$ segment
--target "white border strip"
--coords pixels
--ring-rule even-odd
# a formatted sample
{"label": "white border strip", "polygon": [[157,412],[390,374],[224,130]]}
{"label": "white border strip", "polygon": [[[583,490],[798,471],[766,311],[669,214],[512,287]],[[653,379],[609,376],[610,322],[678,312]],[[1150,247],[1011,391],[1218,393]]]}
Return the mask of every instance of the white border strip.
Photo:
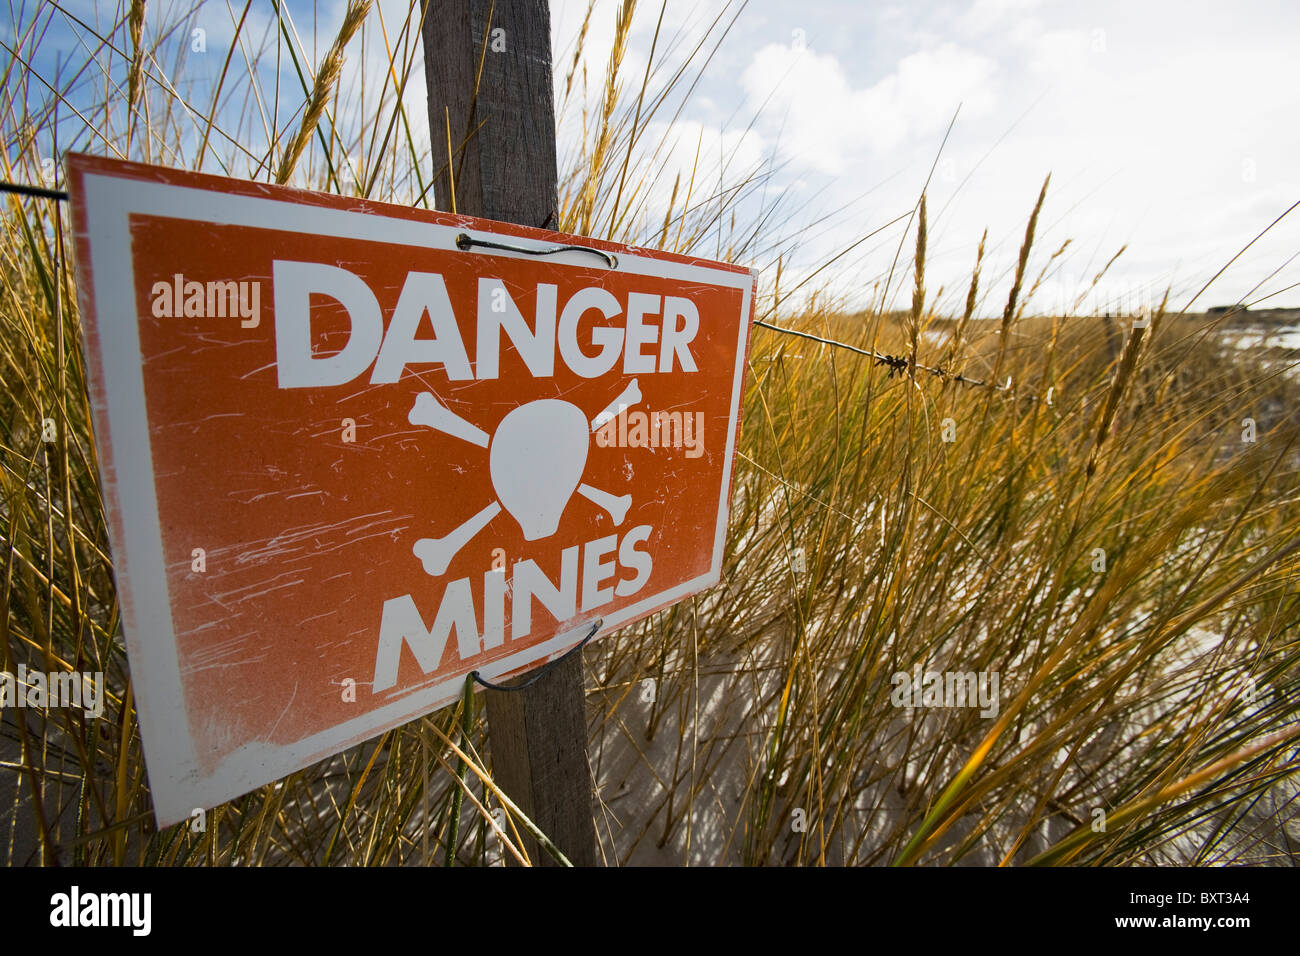
{"label": "white border strip", "polygon": [[[189,729],[165,568],[142,369],[129,216],[136,214],[434,249],[465,255],[454,243],[461,232],[485,234],[482,229],[426,223],[369,212],[336,209],[113,176],[86,170],[81,174],[90,251],[96,336],[102,357],[108,438],[115,472],[105,484],[117,504],[123,541],[113,543],[130,575],[119,573],[119,583],[130,598],[122,602],[126,636],[157,821],[162,827],[188,818],[194,808],[214,806],[443,705],[459,694],[464,677],[416,687],[387,704],[290,745],[247,744],[232,753],[210,776],[200,771]],[[619,252],[618,272],[738,289],[742,296],[733,386],[711,569],[707,574],[631,605],[605,618],[602,633],[719,582],[724,549],[753,282],[752,275]],[[585,624],[481,668],[488,680],[545,658],[578,642],[589,627]],[[590,253],[557,253],[549,262],[591,269]],[[473,255],[532,260],[527,254],[480,248]],[[546,246],[550,244],[503,233],[485,233],[506,237],[511,244]]]}

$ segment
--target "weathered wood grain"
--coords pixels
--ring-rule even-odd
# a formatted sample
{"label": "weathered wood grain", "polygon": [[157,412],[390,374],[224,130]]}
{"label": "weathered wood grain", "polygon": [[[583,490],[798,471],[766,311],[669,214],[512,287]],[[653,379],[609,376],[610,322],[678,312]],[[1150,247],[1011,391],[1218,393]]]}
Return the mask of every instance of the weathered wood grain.
{"label": "weathered wood grain", "polygon": [[[454,211],[506,222],[554,228],[557,193],[549,12],[547,0],[454,0],[443,0],[428,7],[423,30],[431,134],[434,145],[435,198],[438,209],[453,210],[450,179],[445,169],[449,129],[455,186]],[[529,688],[516,692],[486,691],[490,751],[495,781],[577,866],[597,864],[590,772],[586,752],[587,733],[583,666],[580,652],[562,662]],[[528,838],[530,859],[549,866],[552,859]]]}
{"label": "weathered wood grain", "polygon": [[[557,201],[555,129],[553,108],[549,8],[544,0],[485,0],[439,0],[427,9],[423,30],[430,125],[435,171],[445,168],[449,129],[454,163],[456,212],[509,222],[553,228]],[[438,209],[453,209],[446,170],[438,176],[433,189]]]}

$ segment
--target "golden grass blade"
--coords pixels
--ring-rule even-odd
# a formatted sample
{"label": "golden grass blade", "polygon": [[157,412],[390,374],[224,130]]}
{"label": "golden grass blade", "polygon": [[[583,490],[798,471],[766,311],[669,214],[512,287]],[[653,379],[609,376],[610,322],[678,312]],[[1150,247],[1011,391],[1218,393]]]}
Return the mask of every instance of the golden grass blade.
{"label": "golden grass blade", "polygon": [[372,0],[350,0],[337,36],[318,69],[299,130],[286,146],[275,179],[277,183],[283,184],[288,182],[304,149],[315,131],[342,71],[346,46],[361,26],[370,10]]}

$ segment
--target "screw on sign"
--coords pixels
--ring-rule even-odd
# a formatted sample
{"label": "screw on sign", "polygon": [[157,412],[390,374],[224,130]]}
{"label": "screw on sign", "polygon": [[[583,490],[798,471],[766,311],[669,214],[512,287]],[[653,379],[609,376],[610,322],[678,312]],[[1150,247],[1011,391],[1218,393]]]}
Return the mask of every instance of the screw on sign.
{"label": "screw on sign", "polygon": [[68,160],[91,400],[129,657],[157,820],[167,826],[453,701],[471,669],[494,681],[536,668],[578,644],[598,619],[604,635],[719,581],[755,280],[746,268],[472,218],[73,155]]}

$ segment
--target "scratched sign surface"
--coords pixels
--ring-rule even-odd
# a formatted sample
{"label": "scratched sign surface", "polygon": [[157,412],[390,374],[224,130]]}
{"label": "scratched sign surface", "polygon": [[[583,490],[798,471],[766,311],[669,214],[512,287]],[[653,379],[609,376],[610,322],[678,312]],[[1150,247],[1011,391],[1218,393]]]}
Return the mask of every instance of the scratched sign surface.
{"label": "scratched sign surface", "polygon": [[[754,291],[754,274],[739,267],[481,220],[72,155],[69,171],[94,422],[129,657],[158,823],[174,823],[452,701],[472,669],[493,681],[537,667],[577,644],[599,620],[601,635],[719,582]],[[568,244],[588,248],[528,255]]]}

